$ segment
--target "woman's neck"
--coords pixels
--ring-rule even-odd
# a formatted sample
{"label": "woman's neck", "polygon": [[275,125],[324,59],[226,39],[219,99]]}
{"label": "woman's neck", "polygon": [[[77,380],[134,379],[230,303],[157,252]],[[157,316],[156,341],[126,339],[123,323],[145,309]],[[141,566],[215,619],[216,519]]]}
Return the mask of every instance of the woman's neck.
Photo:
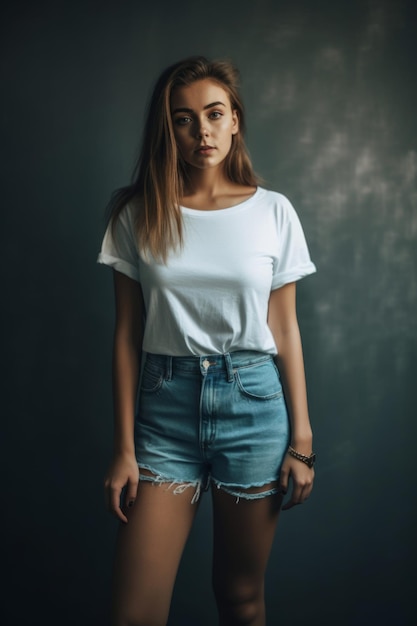
{"label": "woman's neck", "polygon": [[192,173],[188,180],[188,183],[181,201],[182,206],[199,210],[215,210],[228,208],[237,204],[247,199],[255,193],[256,187],[241,185],[226,178],[222,172],[210,170],[197,170]]}
{"label": "woman's neck", "polygon": [[188,173],[188,178],[184,195],[185,197],[196,195],[209,198],[214,198],[235,186],[235,184],[226,177],[222,169],[218,168],[205,170],[203,169],[192,168]]}

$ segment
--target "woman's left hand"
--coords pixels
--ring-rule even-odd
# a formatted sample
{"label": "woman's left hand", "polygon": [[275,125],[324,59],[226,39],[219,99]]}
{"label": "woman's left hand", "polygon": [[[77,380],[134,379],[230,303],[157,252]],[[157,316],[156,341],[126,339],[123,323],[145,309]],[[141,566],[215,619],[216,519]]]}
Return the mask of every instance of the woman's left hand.
{"label": "woman's left hand", "polygon": [[282,508],[282,510],[287,510],[298,504],[302,504],[309,496],[313,488],[314,474],[314,469],[307,466],[306,464],[287,453],[283,462],[280,474],[280,491],[282,495],[286,494],[288,490],[290,476],[292,481],[292,491],[290,499]]}

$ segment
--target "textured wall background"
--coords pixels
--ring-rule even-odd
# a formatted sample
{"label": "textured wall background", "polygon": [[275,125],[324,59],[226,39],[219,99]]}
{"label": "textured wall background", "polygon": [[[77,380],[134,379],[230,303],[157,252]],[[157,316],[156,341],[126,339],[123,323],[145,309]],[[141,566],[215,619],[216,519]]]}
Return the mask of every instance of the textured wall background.
{"label": "textured wall background", "polygon": [[[113,317],[111,273],[94,265],[104,226],[103,210],[111,191],[129,180],[140,136],[145,104],[155,77],[165,65],[190,54],[232,58],[241,69],[249,124],[248,143],[256,168],[269,186],[288,195],[299,212],[319,273],[299,284],[299,306],[318,459],[316,492],[307,505],[283,514],[271,559],[267,586],[268,624],[325,626],[406,625],[413,623],[411,607],[413,540],[416,521],[415,486],[417,295],[417,161],[416,16],[412,0],[287,1],[173,2],[56,2],[10,3],[4,12],[2,43],[2,178],[2,312],[4,317],[1,464],[5,559],[8,586],[1,608],[4,625],[46,624],[106,626],[111,557],[116,525],[103,509],[102,481],[111,450],[110,352]],[[175,593],[170,626],[212,626],[217,622],[210,590],[210,502],[206,496],[185,553]]]}

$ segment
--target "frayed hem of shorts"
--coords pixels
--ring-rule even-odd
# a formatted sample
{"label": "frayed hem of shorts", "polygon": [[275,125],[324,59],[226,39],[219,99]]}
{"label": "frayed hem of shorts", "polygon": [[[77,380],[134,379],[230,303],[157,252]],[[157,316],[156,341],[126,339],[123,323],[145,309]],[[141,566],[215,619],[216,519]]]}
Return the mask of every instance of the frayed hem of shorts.
{"label": "frayed hem of shorts", "polygon": [[169,478],[156,472],[152,467],[145,465],[139,465],[139,470],[144,469],[152,472],[152,475],[143,474],[139,472],[139,480],[146,482],[150,482],[158,486],[166,485],[166,490],[172,490],[173,495],[178,495],[183,493],[190,488],[195,488],[194,494],[191,500],[191,504],[197,503],[200,498],[202,486],[202,480],[188,481]]}
{"label": "frayed hem of shorts", "polygon": [[249,500],[256,500],[275,495],[280,492],[279,486],[271,488],[261,492],[253,493],[241,490],[260,487],[276,481],[276,477],[265,481],[246,485],[238,485],[231,483],[224,483],[210,476],[209,476],[203,488],[203,479],[198,479],[193,481],[176,479],[171,478],[158,473],[149,465],[139,464],[139,469],[143,469],[149,471],[153,475],[143,474],[140,472],[139,477],[141,481],[148,482],[161,486],[166,484],[166,490],[172,490],[173,495],[178,495],[183,493],[190,488],[195,488],[194,494],[191,500],[191,504],[197,503],[200,498],[202,489],[207,492],[211,482],[219,489],[236,498],[236,504],[240,499]]}
{"label": "frayed hem of shorts", "polygon": [[216,485],[216,488],[221,490],[235,497],[236,497],[236,503],[238,503],[240,499],[249,500],[256,500],[280,493],[280,489],[279,486],[268,489],[264,491],[253,493],[246,491],[241,491],[244,489],[248,489],[256,487],[261,487],[276,481],[277,477],[260,483],[255,483],[248,485],[236,485],[227,483],[223,483],[214,478],[211,478],[212,482]]}

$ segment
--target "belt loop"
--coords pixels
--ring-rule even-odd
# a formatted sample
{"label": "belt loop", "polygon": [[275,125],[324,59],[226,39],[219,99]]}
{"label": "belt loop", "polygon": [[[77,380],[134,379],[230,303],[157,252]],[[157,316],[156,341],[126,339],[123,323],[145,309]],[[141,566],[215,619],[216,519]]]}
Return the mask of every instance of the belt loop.
{"label": "belt loop", "polygon": [[166,358],[166,363],[165,380],[170,381],[172,378],[172,356],[167,355]]}
{"label": "belt loop", "polygon": [[224,356],[226,367],[227,372],[228,382],[233,382],[234,378],[234,373],[232,361],[230,353],[226,353],[222,356]]}

